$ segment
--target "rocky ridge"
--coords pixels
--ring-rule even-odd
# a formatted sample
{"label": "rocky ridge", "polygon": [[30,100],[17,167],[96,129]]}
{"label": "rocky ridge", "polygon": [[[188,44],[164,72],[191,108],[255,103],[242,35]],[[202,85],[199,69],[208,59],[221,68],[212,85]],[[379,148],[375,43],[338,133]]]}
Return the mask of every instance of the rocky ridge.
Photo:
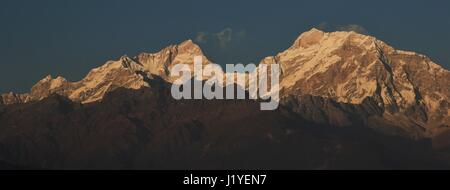
{"label": "rocky ridge", "polygon": [[[402,129],[404,134],[415,138],[430,137],[448,130],[450,121],[449,99],[450,93],[450,72],[435,63],[429,58],[423,55],[412,52],[397,50],[374,37],[350,32],[333,32],[329,33],[313,29],[300,35],[295,41],[291,47],[275,56],[266,57],[261,63],[272,64],[280,64],[282,72],[280,81],[282,104],[297,105],[305,105],[305,103],[293,103],[292,101],[309,100],[305,97],[317,97],[324,101],[332,101],[336,105],[331,110],[316,102],[308,106],[319,106],[319,113],[326,123],[343,126],[355,124],[354,117],[362,117],[362,124],[375,128],[384,125]],[[199,46],[189,40],[177,45],[172,45],[156,53],[142,53],[135,57],[122,56],[118,61],[110,61],[103,65],[90,71],[85,78],[77,82],[69,82],[61,77],[53,78],[49,75],[40,81],[26,94],[3,93],[0,103],[7,105],[37,101],[54,94],[58,94],[76,102],[87,103],[99,101],[108,93],[120,87],[130,89],[138,89],[152,86],[152,82],[155,77],[160,78],[170,83],[174,80],[170,75],[170,69],[175,65],[181,63],[193,65],[193,56],[202,56],[204,65],[211,63],[203,54]],[[364,109],[350,109],[344,108],[340,105],[359,107]],[[300,113],[305,112],[297,107]],[[317,120],[317,116],[309,119]]]}

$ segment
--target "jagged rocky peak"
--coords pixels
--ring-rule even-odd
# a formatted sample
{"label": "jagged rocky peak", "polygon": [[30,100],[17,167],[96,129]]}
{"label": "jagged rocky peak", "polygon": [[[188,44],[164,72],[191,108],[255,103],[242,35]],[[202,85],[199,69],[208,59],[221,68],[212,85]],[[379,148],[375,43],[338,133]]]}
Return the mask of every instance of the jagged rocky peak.
{"label": "jagged rocky peak", "polygon": [[0,99],[0,105],[5,105],[18,104],[26,102],[28,98],[28,94],[18,94],[11,92],[7,93],[1,94]]}
{"label": "jagged rocky peak", "polygon": [[334,32],[328,33],[315,29],[301,34],[292,47],[272,58],[266,58],[263,62],[274,60],[280,64],[282,69],[282,77],[280,86],[284,97],[294,95],[312,95],[331,99],[342,103],[361,104],[367,99],[372,99],[389,114],[394,115],[399,113],[406,114],[408,118],[414,118],[417,125],[425,126],[431,123],[435,126],[448,125],[449,119],[450,72],[441,67],[425,56],[411,52],[398,50],[379,40],[374,37],[353,32]]}
{"label": "jagged rocky peak", "polygon": [[137,56],[132,58],[126,55],[122,56],[118,61],[110,61],[98,68],[94,69],[81,81],[75,84],[76,88],[69,96],[72,100],[82,100],[82,102],[92,102],[102,99],[106,93],[119,87],[122,87],[132,89],[137,89],[150,86],[148,81],[153,79],[153,75],[159,76],[167,81],[172,81],[170,74],[171,67],[176,64],[181,63],[193,65],[194,60],[194,56],[204,56],[204,63],[209,63],[208,59],[203,54],[199,46],[193,43],[192,40],[188,40],[178,45],[172,45],[156,53],[142,53]]}
{"label": "jagged rocky peak", "polygon": [[[367,50],[373,50],[377,48],[385,48],[385,44],[381,41],[378,40],[374,37],[349,31],[325,32],[314,28],[309,31],[302,33],[295,41],[291,48],[301,48],[306,49],[312,47],[313,49],[315,45],[322,46],[331,46],[336,48],[344,46],[358,46]],[[393,50],[392,48],[385,50]]]}
{"label": "jagged rocky peak", "polygon": [[48,96],[51,94],[61,90],[62,89],[66,88],[68,83],[66,79],[60,76],[54,78],[50,75],[48,75],[45,77],[33,86],[29,94],[29,100],[27,101],[34,100],[39,100]]}
{"label": "jagged rocky peak", "polygon": [[171,45],[167,47],[156,53],[143,53],[139,54],[136,58],[137,61],[144,64],[149,64],[161,62],[170,62],[174,60],[178,56],[204,56],[204,55],[200,47],[191,40],[187,40],[177,45]]}
{"label": "jagged rocky peak", "polygon": [[[357,103],[361,103],[364,98],[373,94],[379,88],[384,88],[383,86],[395,85],[396,82],[407,85],[414,80],[405,77],[419,70],[423,70],[419,66],[427,68],[425,75],[421,78],[427,77],[431,80],[435,73],[448,75],[448,71],[437,65],[424,56],[403,51],[398,51],[373,37],[355,33],[356,32],[338,32],[326,33],[317,29],[313,29],[304,33],[297,39],[292,47],[273,58],[279,62],[283,71],[283,75],[282,88],[293,90],[302,87],[301,92],[310,94],[336,98],[344,102]],[[420,85],[418,81],[410,86]],[[271,59],[267,58],[263,61],[266,62]],[[326,84],[322,81],[330,81]],[[412,71],[411,67],[416,67]]]}
{"label": "jagged rocky peak", "polygon": [[174,65],[179,64],[186,64],[192,66],[194,63],[194,56],[202,56],[203,60],[203,64],[207,64],[211,62],[207,59],[203,53],[200,47],[191,40],[187,40],[177,45],[171,45],[167,47],[156,53],[142,53],[135,57],[134,59],[142,65],[143,71],[159,76],[168,81],[172,81],[172,78],[170,76],[170,70]]}
{"label": "jagged rocky peak", "polygon": [[1,101],[7,104],[21,103],[40,100],[52,94],[58,94],[72,100],[87,103],[101,100],[105,94],[119,87],[131,89],[138,89],[144,87],[149,87],[148,81],[153,79],[152,75],[157,75],[169,82],[173,80],[170,77],[170,70],[173,65],[181,63],[193,65],[194,60],[194,56],[203,56],[203,60],[204,64],[209,63],[208,59],[204,56],[199,46],[192,42],[192,40],[188,40],[176,45],[172,45],[156,53],[142,53],[133,58],[125,55],[116,60],[106,62],[104,65],[93,69],[81,80],[77,82],[69,82],[62,77],[53,78],[50,74],[35,84],[32,88],[29,94],[4,94]]}
{"label": "jagged rocky peak", "polygon": [[139,71],[143,71],[144,69],[142,64],[137,61],[133,58],[131,58],[126,55],[125,55],[121,57],[118,62],[120,62],[123,68],[128,69],[129,69],[136,72]]}
{"label": "jagged rocky peak", "polygon": [[200,47],[196,44],[190,39],[187,40],[178,45],[178,50],[181,52],[188,52],[192,54],[192,53],[194,54],[203,55],[203,53]]}
{"label": "jagged rocky peak", "polygon": [[14,93],[12,92],[6,93],[1,95],[1,100],[2,104],[9,105],[14,104],[25,103],[31,101],[37,101],[42,99],[48,96],[53,93],[57,93],[61,91],[61,89],[67,88],[66,84],[68,84],[67,80],[59,75],[57,78],[54,78],[50,75],[48,75],[42,79],[34,85],[29,93],[19,94]]}
{"label": "jagged rocky peak", "polygon": [[42,79],[36,84],[32,87],[34,88],[38,88],[43,85],[48,85],[50,89],[52,89],[57,88],[61,86],[68,81],[63,77],[59,76],[55,78],[54,78],[50,75],[48,75]]}
{"label": "jagged rocky peak", "polygon": [[325,34],[326,33],[322,31],[315,28],[311,29],[311,30],[301,34],[295,41],[293,47],[298,47],[307,48],[312,45],[317,44],[318,44]]}
{"label": "jagged rocky peak", "polygon": [[[203,56],[203,64],[207,64],[211,62],[204,55],[200,47],[191,40],[187,40],[177,45],[171,45],[155,53],[140,53],[138,56],[132,57],[125,55],[114,61],[109,61],[103,65],[90,71],[88,75],[82,80],[83,82],[92,81],[104,81],[105,77],[112,76],[119,71],[127,71],[132,73],[139,77],[140,82],[153,78],[153,75],[158,76],[169,82],[173,80],[170,76],[170,70],[174,65],[182,63],[192,66],[194,63],[194,56]],[[141,84],[148,87],[143,83]]]}

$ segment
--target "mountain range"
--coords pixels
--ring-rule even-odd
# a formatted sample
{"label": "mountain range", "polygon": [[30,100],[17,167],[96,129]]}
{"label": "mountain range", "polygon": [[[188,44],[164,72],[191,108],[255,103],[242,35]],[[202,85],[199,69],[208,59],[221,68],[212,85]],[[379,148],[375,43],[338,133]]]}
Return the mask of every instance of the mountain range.
{"label": "mountain range", "polygon": [[258,102],[251,100],[174,100],[170,94],[170,87],[174,79],[170,75],[171,67],[181,63],[193,66],[194,56],[202,56],[204,65],[212,63],[203,53],[200,47],[191,40],[167,47],[156,53],[142,53],[134,57],[123,56],[92,70],[81,81],[71,82],[61,77],[47,76],[34,85],[29,93],[21,94],[12,93],[2,94],[0,100],[0,161],[19,168],[56,169],[346,169],[350,168],[401,169],[423,168],[444,169],[450,167],[450,111],[449,106],[450,86],[450,72],[432,61],[429,57],[414,52],[398,50],[374,37],[353,32],[325,32],[312,28],[298,37],[291,47],[276,55],[264,58],[260,63],[280,65],[280,108],[275,111],[260,111]]}

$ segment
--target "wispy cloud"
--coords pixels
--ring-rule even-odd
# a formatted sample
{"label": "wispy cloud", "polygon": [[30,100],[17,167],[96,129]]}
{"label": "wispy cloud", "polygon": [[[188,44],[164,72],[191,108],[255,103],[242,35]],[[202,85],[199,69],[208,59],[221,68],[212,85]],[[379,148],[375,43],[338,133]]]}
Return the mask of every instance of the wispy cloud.
{"label": "wispy cloud", "polygon": [[208,40],[208,34],[204,32],[198,32],[195,38],[195,41],[199,43],[206,43]]}
{"label": "wispy cloud", "polygon": [[326,30],[328,27],[328,23],[326,22],[321,22],[320,24],[316,26],[317,29],[322,30]]}
{"label": "wispy cloud", "polygon": [[349,25],[337,27],[338,30],[343,31],[351,31],[362,34],[369,34],[369,32],[363,27],[359,25],[353,24],[351,24]]}
{"label": "wispy cloud", "polygon": [[233,35],[233,30],[230,28],[225,28],[225,29],[213,35],[218,39],[219,44],[221,48],[226,48],[229,43],[231,42]]}
{"label": "wispy cloud", "polygon": [[203,32],[197,32],[195,39],[196,42],[205,44],[206,43],[213,43],[217,44],[220,48],[224,49],[228,47],[230,43],[234,40],[241,40],[246,37],[247,33],[246,34],[246,30],[241,30],[237,32],[235,32],[230,28],[226,28],[216,33],[212,33],[201,31]]}
{"label": "wispy cloud", "polygon": [[326,22],[322,22],[316,26],[314,26],[318,29],[325,31],[351,31],[362,34],[368,35],[369,33],[367,29],[362,26],[355,24],[351,24],[338,26],[330,24]]}

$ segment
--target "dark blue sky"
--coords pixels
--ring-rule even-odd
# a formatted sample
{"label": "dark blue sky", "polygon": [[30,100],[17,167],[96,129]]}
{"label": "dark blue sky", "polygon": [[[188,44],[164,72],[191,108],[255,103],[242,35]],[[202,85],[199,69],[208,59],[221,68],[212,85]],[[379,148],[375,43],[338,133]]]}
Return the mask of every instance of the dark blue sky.
{"label": "dark blue sky", "polygon": [[222,64],[241,62],[245,63],[256,62],[266,56],[273,55],[287,48],[299,34],[313,27],[322,27],[328,32],[353,24],[363,27],[370,34],[400,49],[411,50],[429,55],[432,59],[445,67],[450,69],[450,2],[438,0],[432,1],[395,1],[390,0],[366,1],[311,1],[307,2],[297,1],[194,1],[92,0],[1,0],[0,5],[0,92],[12,91],[21,92],[27,91],[36,82],[48,74],[61,75],[72,81],[79,80],[91,69],[102,64],[107,60],[116,59],[124,54],[133,56],[141,52],[155,52],[170,44],[175,44],[188,39],[197,39],[205,54],[215,62]]}

